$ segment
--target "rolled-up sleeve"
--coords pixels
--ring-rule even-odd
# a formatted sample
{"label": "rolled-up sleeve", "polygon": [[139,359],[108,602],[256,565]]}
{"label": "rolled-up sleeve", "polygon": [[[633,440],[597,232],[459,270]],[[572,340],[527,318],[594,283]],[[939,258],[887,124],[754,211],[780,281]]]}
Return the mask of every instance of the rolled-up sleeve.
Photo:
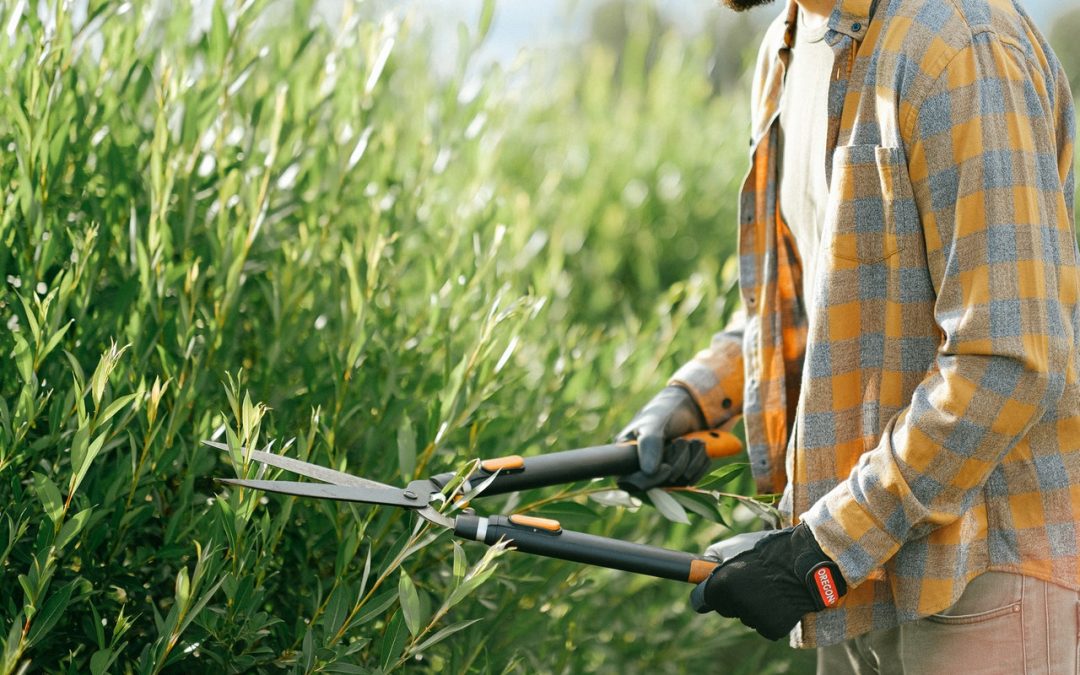
{"label": "rolled-up sleeve", "polygon": [[718,427],[740,413],[742,409],[744,374],[743,345],[743,315],[740,311],[725,328],[714,335],[709,346],[677,370],[667,384],[682,386],[689,391],[701,410],[710,428]]}

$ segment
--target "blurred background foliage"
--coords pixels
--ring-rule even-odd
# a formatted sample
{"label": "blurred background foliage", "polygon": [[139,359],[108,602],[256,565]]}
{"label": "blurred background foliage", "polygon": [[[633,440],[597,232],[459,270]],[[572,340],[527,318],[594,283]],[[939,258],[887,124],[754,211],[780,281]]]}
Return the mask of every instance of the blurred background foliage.
{"label": "blurred background foliage", "polygon": [[[390,483],[462,466],[474,457],[543,452],[605,442],[734,309],[735,190],[746,165],[746,70],[761,26],[717,17],[688,34],[647,3],[621,2],[595,7],[586,39],[513,65],[477,58],[497,10],[491,2],[457,30],[452,57],[432,64],[433,27],[415,16],[346,1],[328,14],[309,1],[134,3],[7,2],[0,17],[0,260],[0,549],[0,672],[531,672],[805,672],[812,656],[767,643],[727,620],[691,615],[682,585],[464,545],[417,530],[407,513],[225,490],[212,479],[254,471],[198,443],[211,436],[259,446]],[[494,499],[483,510],[553,515],[575,529],[694,551],[751,523],[739,509],[722,508],[723,523],[668,523],[654,511],[599,504],[593,484]],[[750,490],[743,477],[730,490]]]}

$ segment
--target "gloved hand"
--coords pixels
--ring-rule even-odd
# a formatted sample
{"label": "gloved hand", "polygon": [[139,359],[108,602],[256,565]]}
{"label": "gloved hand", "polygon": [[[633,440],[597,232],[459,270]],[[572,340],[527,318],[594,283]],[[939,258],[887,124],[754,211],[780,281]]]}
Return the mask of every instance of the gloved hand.
{"label": "gloved hand", "polygon": [[629,492],[644,492],[657,486],[687,486],[695,484],[709,469],[711,460],[706,451],[705,443],[699,440],[689,440],[678,438],[668,444],[664,450],[662,460],[656,472],[650,475],[640,471],[619,478],[617,483],[620,488]]}
{"label": "gloved hand", "polygon": [[[670,444],[671,456],[665,457],[665,441],[706,428],[706,422],[702,413],[686,389],[672,385],[664,388],[643,407],[616,437],[619,442],[637,440],[637,449],[641,471],[625,478],[628,484],[638,484],[650,487],[669,484],[656,481],[662,465],[665,461],[672,468],[677,466],[697,468],[698,461],[691,457],[683,458],[681,454],[687,452],[687,448]],[[707,458],[702,470],[708,466]],[[700,472],[694,479],[700,478]]]}
{"label": "gloved hand", "polygon": [[715,611],[724,616],[738,619],[769,640],[777,640],[788,634],[804,615],[836,606],[848,589],[836,563],[824,553],[805,524],[791,528],[785,528],[762,538],[749,550],[739,554],[714,569],[710,576],[692,591],[691,604],[700,613]]}

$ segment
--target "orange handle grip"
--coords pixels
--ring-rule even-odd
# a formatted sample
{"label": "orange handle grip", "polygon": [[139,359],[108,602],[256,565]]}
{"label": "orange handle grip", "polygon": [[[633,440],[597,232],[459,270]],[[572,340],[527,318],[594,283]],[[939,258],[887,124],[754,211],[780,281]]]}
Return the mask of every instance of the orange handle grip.
{"label": "orange handle grip", "polygon": [[695,432],[680,437],[686,440],[698,440],[705,444],[707,454],[713,459],[737,455],[742,451],[742,444],[738,437],[729,432],[717,429]]}
{"label": "orange handle grip", "polygon": [[699,583],[707,579],[714,569],[721,564],[714,561],[702,559],[694,559],[690,564],[690,573],[687,582],[694,584]]}

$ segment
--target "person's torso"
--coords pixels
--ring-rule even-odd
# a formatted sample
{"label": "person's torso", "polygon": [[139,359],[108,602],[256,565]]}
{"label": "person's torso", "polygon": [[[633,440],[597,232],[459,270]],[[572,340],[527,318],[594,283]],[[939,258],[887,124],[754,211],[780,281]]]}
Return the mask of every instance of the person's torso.
{"label": "person's torso", "polygon": [[[850,473],[862,454],[877,447],[889,424],[911,403],[913,393],[933,366],[943,338],[934,314],[936,285],[948,262],[927,247],[915,202],[903,130],[910,120],[909,92],[929,86],[923,66],[957,49],[976,31],[997,31],[1049,68],[1059,67],[1030,21],[1010,3],[975,1],[961,5],[930,0],[878,0],[871,20],[871,0],[840,0],[826,39],[836,58],[826,95],[827,121],[824,169],[829,191],[807,298],[795,233],[784,224],[778,130],[785,71],[783,20],[772,27],[759,58],[753,105],[752,165],[740,201],[740,283],[747,320],[744,338],[746,373],[744,412],[752,469],[763,492],[787,487],[782,505],[789,520],[804,512]],[[1038,422],[992,474],[985,491],[1002,493],[995,499],[980,498],[956,521],[935,531],[917,547],[904,547],[882,573],[882,579],[853,589],[843,607],[806,620],[801,645],[829,643],[939,610],[951,604],[956,584],[943,581],[938,592],[926,584],[927,574],[967,579],[985,569],[1007,569],[1064,583],[1079,584],[1076,550],[1046,553],[1046,515],[1053,506],[1041,501],[1039,457],[1050,457],[1069,444],[1080,448],[1080,389],[1073,371],[1052,414]],[[1080,466],[1070,466],[1065,480],[1080,500]],[[1031,521],[1016,523],[1016,503],[1031,505]],[[1080,539],[1075,532],[1062,534],[1065,547],[1074,547]],[[793,426],[798,429],[791,452],[785,452]],[[1072,129],[1056,131],[1071,144]],[[1074,314],[1074,330],[1080,333],[1080,314]]]}

